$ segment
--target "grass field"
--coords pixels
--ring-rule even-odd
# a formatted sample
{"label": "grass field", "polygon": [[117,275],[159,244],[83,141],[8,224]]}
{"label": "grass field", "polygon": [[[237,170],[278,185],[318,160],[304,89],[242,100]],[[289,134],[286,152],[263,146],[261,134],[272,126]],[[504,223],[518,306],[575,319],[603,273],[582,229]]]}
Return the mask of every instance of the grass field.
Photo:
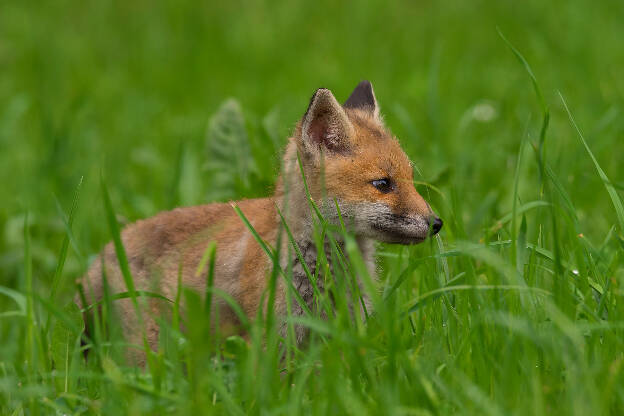
{"label": "grass field", "polygon": [[[333,2],[211,2],[83,1],[61,0],[53,2],[7,1],[0,3],[0,386],[0,415],[88,414],[198,414],[579,415],[624,414],[624,135],[624,3],[620,1],[565,1]],[[379,252],[380,282],[376,298],[377,314],[365,325],[351,320],[343,308],[328,322],[311,316],[303,322],[312,328],[311,344],[298,350],[291,341],[278,342],[270,314],[251,323],[251,342],[209,335],[205,305],[195,293],[182,292],[190,313],[185,334],[169,326],[147,369],[127,367],[121,358],[124,345],[108,299],[94,334],[80,344],[81,314],[69,304],[76,291],[74,283],[114,232],[107,219],[114,214],[121,225],[179,206],[268,195],[278,172],[280,150],[316,87],[328,87],[342,101],[362,78],[371,80],[387,123],[417,166],[416,186],[446,223],[439,237],[415,247],[382,246]],[[363,266],[355,259],[334,277],[339,282]],[[102,182],[110,195],[110,208],[105,201]],[[81,349],[91,350],[86,362]]]}

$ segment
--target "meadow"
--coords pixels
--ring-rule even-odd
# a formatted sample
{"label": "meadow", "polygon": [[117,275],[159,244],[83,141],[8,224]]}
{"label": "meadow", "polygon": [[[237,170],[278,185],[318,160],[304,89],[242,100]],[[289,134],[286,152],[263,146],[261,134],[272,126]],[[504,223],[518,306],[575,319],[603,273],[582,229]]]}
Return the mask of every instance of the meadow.
{"label": "meadow", "polygon": [[[621,166],[624,149],[624,2],[613,0],[538,1],[308,2],[87,1],[61,0],[53,2],[7,1],[0,3],[0,374],[0,415],[324,414],[393,415],[624,415],[624,171]],[[368,285],[378,311],[365,322],[352,319],[342,303],[326,322],[313,314],[288,323],[310,326],[311,342],[298,348],[290,338],[278,340],[271,312],[249,322],[250,340],[209,333],[210,298],[180,288],[174,311],[182,298],[186,306],[185,331],[180,331],[177,312],[145,369],[131,366],[123,361],[124,341],[109,297],[102,303],[93,334],[84,334],[80,311],[72,303],[76,280],[123,225],[175,207],[269,195],[279,171],[280,152],[316,87],[328,87],[343,101],[362,78],[371,80],[386,122],[416,165],[415,185],[446,224],[439,235],[418,246],[379,245],[379,286]],[[365,274],[357,252],[347,243],[349,260],[331,276],[333,297],[340,299],[350,278]],[[267,277],[271,283],[288,276],[288,270]],[[319,228],[338,235],[344,230],[330,229],[319,218]],[[336,246],[327,256],[342,259]],[[205,273],[210,280],[210,252]]]}

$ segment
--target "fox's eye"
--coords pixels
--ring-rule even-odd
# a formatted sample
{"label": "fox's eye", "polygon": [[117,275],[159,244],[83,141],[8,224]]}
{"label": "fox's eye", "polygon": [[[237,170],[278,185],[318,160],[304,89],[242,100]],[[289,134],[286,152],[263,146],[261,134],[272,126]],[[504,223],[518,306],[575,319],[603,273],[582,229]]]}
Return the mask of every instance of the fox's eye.
{"label": "fox's eye", "polygon": [[394,186],[389,178],[384,178],[382,179],[374,180],[370,183],[381,192],[385,194],[385,193],[389,193],[393,191],[394,190]]}

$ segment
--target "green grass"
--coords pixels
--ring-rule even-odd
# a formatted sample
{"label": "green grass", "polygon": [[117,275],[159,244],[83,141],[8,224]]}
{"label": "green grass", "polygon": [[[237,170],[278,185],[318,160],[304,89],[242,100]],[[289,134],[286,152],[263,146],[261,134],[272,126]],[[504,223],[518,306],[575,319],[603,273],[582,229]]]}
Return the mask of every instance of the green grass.
{"label": "green grass", "polygon": [[[0,415],[82,414],[392,414],[396,415],[473,414],[591,415],[624,413],[624,214],[622,207],[624,136],[624,47],[624,5],[621,1],[430,2],[285,2],[279,6],[253,2],[60,1],[52,2],[8,1],[0,5],[0,310]],[[344,254],[336,245],[326,256],[341,267],[325,277],[337,303],[334,311],[326,294],[316,299],[331,317],[325,322],[312,314],[288,319],[289,331],[284,344],[276,336],[277,319],[268,312],[249,323],[250,342],[208,333],[211,301],[226,295],[213,289],[199,295],[180,286],[158,351],[149,355],[147,368],[128,368],[113,304],[120,297],[159,296],[134,290],[128,272],[126,294],[108,294],[99,306],[92,334],[85,335],[79,311],[69,303],[77,291],[73,284],[107,241],[117,240],[119,226],[176,206],[269,195],[279,167],[279,152],[316,87],[328,87],[343,101],[360,79],[371,79],[387,123],[415,164],[417,188],[446,222],[440,236],[416,247],[382,246],[379,253],[380,285],[372,290],[377,312],[364,323],[348,314],[346,290],[364,267],[347,235]],[[293,325],[308,325],[313,333],[310,344],[300,349],[292,342]],[[200,272],[211,281],[215,247],[208,247]],[[289,279],[289,271],[276,268],[270,276],[269,305],[277,282]],[[343,233],[319,221],[319,238]],[[179,331],[181,302],[187,307],[186,331]],[[290,307],[299,300],[290,289]]]}

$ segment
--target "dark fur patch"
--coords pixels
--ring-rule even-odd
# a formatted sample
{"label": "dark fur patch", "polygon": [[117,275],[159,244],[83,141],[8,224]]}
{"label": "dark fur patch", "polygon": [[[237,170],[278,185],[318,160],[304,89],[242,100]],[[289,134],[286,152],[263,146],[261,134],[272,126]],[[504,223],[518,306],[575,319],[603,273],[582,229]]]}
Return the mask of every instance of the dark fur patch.
{"label": "dark fur patch", "polygon": [[343,107],[348,108],[361,109],[369,111],[375,111],[377,104],[374,95],[371,83],[369,81],[365,80],[359,83],[345,102]]}

